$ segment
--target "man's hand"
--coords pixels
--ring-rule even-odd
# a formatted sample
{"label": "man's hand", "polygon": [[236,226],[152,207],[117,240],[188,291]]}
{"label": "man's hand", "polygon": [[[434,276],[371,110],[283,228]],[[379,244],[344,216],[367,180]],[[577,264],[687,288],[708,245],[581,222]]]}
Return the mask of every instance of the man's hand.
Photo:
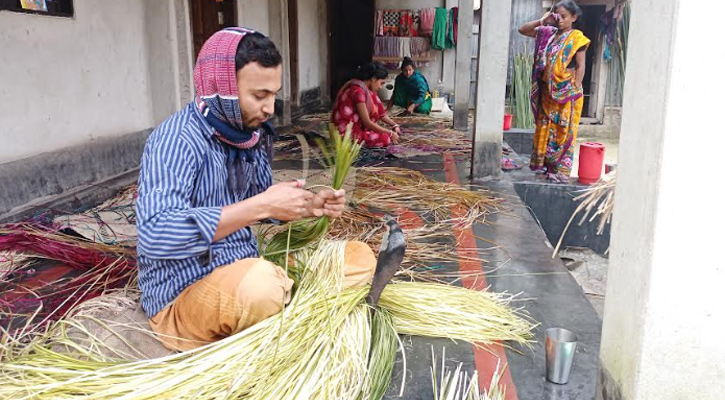
{"label": "man's hand", "polygon": [[335,218],[340,217],[345,206],[345,190],[342,189],[335,191],[324,189],[314,195],[310,204],[309,214],[316,217],[327,216],[331,218]]}
{"label": "man's hand", "polygon": [[304,189],[305,180],[295,180],[297,181],[282,182],[269,187],[262,195],[264,198],[264,203],[269,218],[285,221],[294,221],[311,216],[310,212],[315,195],[311,192]]}

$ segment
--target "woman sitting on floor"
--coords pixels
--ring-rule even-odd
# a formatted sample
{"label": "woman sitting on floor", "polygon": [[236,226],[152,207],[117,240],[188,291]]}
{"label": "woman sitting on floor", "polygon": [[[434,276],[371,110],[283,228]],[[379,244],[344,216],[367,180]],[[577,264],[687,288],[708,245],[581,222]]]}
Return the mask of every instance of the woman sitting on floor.
{"label": "woman sitting on floor", "polygon": [[395,79],[395,85],[393,95],[388,105],[389,110],[393,105],[405,108],[411,113],[430,114],[432,107],[432,99],[429,86],[425,78],[420,72],[415,70],[413,61],[410,57],[405,57],[402,63],[401,72]]}
{"label": "woman sitting on floor", "polygon": [[[397,143],[400,137],[400,126],[387,116],[385,107],[376,93],[382,86],[388,75],[387,71],[379,63],[368,63],[358,68],[354,78],[347,82],[338,92],[332,112],[332,122],[341,133],[345,132],[348,124],[352,123],[352,133],[355,139],[364,143],[365,147],[372,148],[386,147],[393,143]],[[387,129],[377,123],[382,121],[392,128]]]}

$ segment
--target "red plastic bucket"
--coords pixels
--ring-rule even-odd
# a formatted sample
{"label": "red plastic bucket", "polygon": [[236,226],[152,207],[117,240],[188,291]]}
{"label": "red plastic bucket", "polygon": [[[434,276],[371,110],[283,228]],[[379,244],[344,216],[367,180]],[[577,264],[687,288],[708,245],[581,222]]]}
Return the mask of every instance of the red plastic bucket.
{"label": "red plastic bucket", "polygon": [[504,123],[503,130],[506,131],[511,129],[512,123],[513,115],[509,114],[505,114],[504,117]]}
{"label": "red plastic bucket", "polygon": [[580,145],[579,166],[578,170],[579,182],[582,184],[590,185],[596,183],[600,180],[602,172],[605,150],[605,146],[600,143],[588,142]]}

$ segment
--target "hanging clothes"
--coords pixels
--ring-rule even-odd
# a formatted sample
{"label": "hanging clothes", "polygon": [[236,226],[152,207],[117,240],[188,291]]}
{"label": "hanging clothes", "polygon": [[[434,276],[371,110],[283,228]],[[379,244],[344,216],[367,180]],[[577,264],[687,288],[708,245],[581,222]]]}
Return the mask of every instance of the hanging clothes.
{"label": "hanging clothes", "polygon": [[430,39],[426,37],[414,37],[410,39],[410,48],[411,58],[417,59],[416,63],[418,68],[430,65],[428,61],[422,61],[422,59],[429,59],[431,56],[430,51],[431,47],[430,43]]}
{"label": "hanging clothes", "polygon": [[446,39],[446,48],[451,48],[455,47],[457,43],[458,21],[458,15],[459,7],[453,7],[449,13],[449,17],[447,34]]}
{"label": "hanging clothes", "polygon": [[445,48],[453,48],[456,46],[457,34],[458,8],[459,7],[453,7],[448,11],[447,26],[446,34],[445,39]]}
{"label": "hanging clothes", "polygon": [[448,13],[446,9],[438,6],[435,10],[434,27],[433,25],[432,41],[431,48],[439,50],[445,50],[446,46],[447,27]]}
{"label": "hanging clothes", "polygon": [[412,24],[412,11],[401,11],[400,14],[399,26],[398,35],[404,37],[410,36],[410,28]]}
{"label": "hanging clothes", "polygon": [[410,25],[410,36],[419,36],[420,32],[420,10],[413,10],[412,13],[412,17]]}
{"label": "hanging clothes", "polygon": [[388,10],[384,10],[383,15],[383,34],[386,36],[397,36],[399,31],[400,17],[400,13],[395,11]]}
{"label": "hanging clothes", "polygon": [[411,38],[409,37],[401,37],[400,40],[400,53],[399,57],[403,58],[406,57],[412,57],[411,48]]}
{"label": "hanging clothes", "polygon": [[431,47],[429,38],[419,37],[415,37],[410,39],[410,48],[411,58],[425,58],[430,57],[430,49]]}
{"label": "hanging clothes", "polygon": [[401,53],[400,48],[400,38],[396,37],[388,36],[383,37],[375,37],[374,48],[374,56],[391,58],[392,57],[399,57]]}
{"label": "hanging clothes", "polygon": [[375,35],[378,36],[382,36],[384,35],[383,24],[383,17],[384,13],[383,10],[377,10],[376,12],[375,27]]}
{"label": "hanging clothes", "polygon": [[[376,37],[374,41],[374,48],[373,55],[374,57],[395,58],[403,58],[403,50],[400,43],[402,38],[393,36],[382,36],[380,37]],[[382,63],[386,68],[395,69],[399,67],[399,61],[383,61]]]}
{"label": "hanging clothes", "polygon": [[425,8],[420,10],[420,35],[425,36],[432,36],[434,28],[434,23],[436,11],[434,8]]}

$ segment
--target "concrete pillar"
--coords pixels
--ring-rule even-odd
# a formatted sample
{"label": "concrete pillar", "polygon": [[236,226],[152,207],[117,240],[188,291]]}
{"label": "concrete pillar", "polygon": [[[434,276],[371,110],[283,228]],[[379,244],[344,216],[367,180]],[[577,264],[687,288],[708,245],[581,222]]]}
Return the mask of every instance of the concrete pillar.
{"label": "concrete pillar", "polygon": [[173,12],[175,16],[176,25],[173,34],[178,44],[178,51],[175,58],[176,67],[179,71],[178,78],[179,95],[180,107],[193,100],[195,93],[193,78],[193,69],[195,65],[193,39],[191,21],[191,12],[189,2],[181,0],[173,0]]}
{"label": "concrete pillar", "polygon": [[471,168],[471,176],[475,180],[499,177],[501,173],[500,164],[502,153],[503,127],[503,121],[505,110],[505,100],[510,32],[509,27],[511,11],[511,0],[484,0],[482,4],[482,13],[478,47],[477,96],[474,123],[474,139]]}
{"label": "concrete pillar", "polygon": [[720,37],[725,2],[711,2],[704,8],[702,2],[671,0],[638,0],[633,2],[620,142],[618,174],[611,238],[610,260],[602,336],[600,398],[636,400],[665,399],[688,399],[709,400],[722,399],[725,392],[725,342],[722,337],[725,320],[724,294],[725,268],[722,251],[725,221],[721,189],[723,152],[725,140],[720,120],[725,83],[721,78],[725,53],[704,38]]}
{"label": "concrete pillar", "polygon": [[454,129],[468,130],[468,116],[470,100],[471,70],[473,27],[473,0],[459,0],[458,31],[456,50],[455,83]]}
{"label": "concrete pillar", "polygon": [[291,85],[290,48],[289,31],[288,4],[287,0],[275,0],[269,2],[269,37],[276,45],[280,51],[283,57],[283,82],[282,89],[277,97],[282,106],[282,117],[281,125],[287,125],[291,124]]}

